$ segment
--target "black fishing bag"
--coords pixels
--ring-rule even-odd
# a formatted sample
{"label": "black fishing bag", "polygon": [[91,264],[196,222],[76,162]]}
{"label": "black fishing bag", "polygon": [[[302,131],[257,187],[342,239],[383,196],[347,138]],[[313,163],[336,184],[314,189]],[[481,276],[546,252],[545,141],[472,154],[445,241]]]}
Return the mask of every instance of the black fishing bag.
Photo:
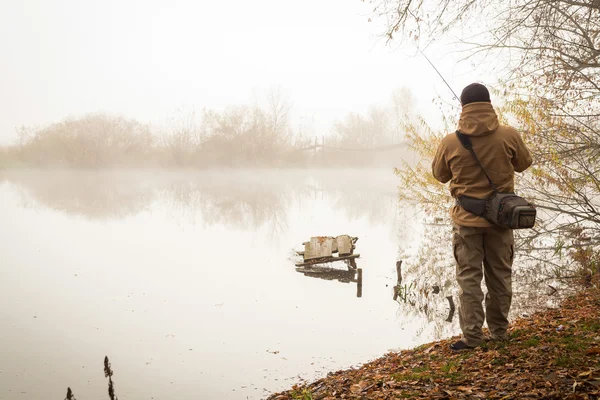
{"label": "black fishing bag", "polygon": [[536,216],[536,210],[534,206],[523,198],[511,192],[499,192],[486,172],[483,166],[474,152],[470,138],[457,130],[456,134],[463,147],[470,151],[477,163],[481,168],[494,192],[492,196],[487,199],[479,199],[468,196],[461,196],[456,200],[462,208],[471,213],[484,218],[493,224],[501,227],[513,229],[524,229],[534,227]]}

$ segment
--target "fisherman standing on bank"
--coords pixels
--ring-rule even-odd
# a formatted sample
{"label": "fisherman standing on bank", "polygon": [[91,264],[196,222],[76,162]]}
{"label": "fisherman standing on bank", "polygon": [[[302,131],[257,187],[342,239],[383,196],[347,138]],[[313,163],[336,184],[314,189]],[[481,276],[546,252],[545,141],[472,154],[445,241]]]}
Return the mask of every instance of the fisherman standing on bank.
{"label": "fisherman standing on bank", "polygon": [[[503,340],[507,339],[508,317],[512,296],[511,270],[514,256],[514,241],[512,229],[494,225],[484,218],[466,210],[457,203],[451,210],[453,225],[453,251],[456,264],[456,278],[460,288],[459,320],[463,338],[449,346],[454,350],[472,349],[484,342],[482,327],[485,319],[489,328],[492,340]],[[512,192],[514,187],[514,173],[526,170],[533,163],[530,154],[517,131],[511,127],[500,125],[490,99],[489,90],[483,85],[474,83],[464,88],[461,95],[462,110],[457,130],[470,139],[473,152],[464,147],[458,134],[450,134],[443,138],[437,150],[432,166],[433,176],[442,183],[450,182],[450,191],[453,198],[458,199],[462,196],[478,199],[486,199],[496,192]],[[484,297],[481,286],[483,276],[487,287],[485,299],[485,314],[482,304]]]}

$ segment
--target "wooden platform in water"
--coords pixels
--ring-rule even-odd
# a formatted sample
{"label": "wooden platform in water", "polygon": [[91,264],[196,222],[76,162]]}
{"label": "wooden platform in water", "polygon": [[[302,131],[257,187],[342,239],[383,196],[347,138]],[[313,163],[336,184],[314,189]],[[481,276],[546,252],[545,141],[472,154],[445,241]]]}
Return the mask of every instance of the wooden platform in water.
{"label": "wooden platform in water", "polygon": [[297,254],[303,256],[303,262],[294,264],[298,267],[309,266],[317,264],[334,262],[339,261],[348,261],[349,268],[356,269],[356,263],[354,260],[360,256],[360,254],[353,254],[356,242],[358,238],[347,235],[341,235],[336,237],[326,236],[311,237],[310,242],[304,242],[304,251],[298,251]]}

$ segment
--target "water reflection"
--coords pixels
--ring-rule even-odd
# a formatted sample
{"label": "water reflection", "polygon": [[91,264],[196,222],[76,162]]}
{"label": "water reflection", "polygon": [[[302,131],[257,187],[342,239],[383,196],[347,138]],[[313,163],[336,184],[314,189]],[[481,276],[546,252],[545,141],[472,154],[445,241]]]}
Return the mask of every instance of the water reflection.
{"label": "water reflection", "polygon": [[[445,217],[429,216],[430,223],[420,223],[420,230],[414,230],[414,223],[422,222],[424,214],[398,207],[395,189],[396,181],[391,171],[323,170],[299,170],[277,171],[270,170],[186,172],[178,171],[65,171],[5,171],[0,174],[0,183],[12,184],[21,192],[23,205],[29,207],[43,206],[60,212],[93,220],[120,220],[145,212],[159,203],[187,222],[231,227],[245,231],[254,231],[265,226],[271,237],[278,237],[288,230],[293,222],[289,214],[290,206],[326,199],[333,209],[343,212],[348,219],[364,219],[370,224],[387,224],[396,234],[399,245],[397,259],[404,260],[404,279],[411,287],[406,286],[398,313],[424,314],[428,322],[446,321],[452,309],[449,299],[456,298],[457,290],[451,246],[451,226]],[[553,272],[558,266],[541,253],[535,254],[517,254],[513,278],[514,285],[513,316],[530,313],[541,308],[554,305],[560,300],[556,288],[567,289],[553,278]],[[322,271],[298,270],[306,276],[343,282],[359,282],[353,271]],[[435,330],[440,337],[448,333],[448,327],[436,326]],[[430,295],[433,286],[437,287],[440,295]],[[409,221],[417,215],[418,221]]]}
{"label": "water reflection", "polygon": [[[186,398],[259,399],[263,387],[272,392],[295,384],[299,375],[308,379],[359,363],[396,347],[412,347],[413,336],[399,337],[394,305],[385,302],[386,260],[393,259],[396,249],[399,215],[395,192],[396,179],[391,171],[246,171],[194,172],[25,171],[1,173],[0,182],[1,218],[9,229],[0,230],[0,246],[6,265],[18,267],[0,269],[0,289],[8,298],[20,301],[0,307],[0,320],[5,322],[0,350],[10,365],[10,374],[0,374],[0,399],[27,385],[32,398],[43,398],[42,392],[63,392],[70,385],[77,397],[94,397],[99,391],[95,367],[99,352],[115,354],[114,364],[119,366],[119,395],[125,397]],[[306,238],[325,232],[337,235],[350,231],[360,236],[360,250],[367,255],[359,261],[360,271],[297,271],[289,253]],[[49,382],[28,382],[29,376],[47,376]],[[91,382],[87,388],[77,382]]]}
{"label": "water reflection", "polygon": [[[445,217],[427,215],[405,207],[398,208],[395,189],[396,181],[391,171],[371,170],[298,170],[276,171],[270,170],[185,172],[181,171],[66,171],[6,171],[0,174],[0,183],[12,184],[21,192],[23,205],[30,207],[43,206],[60,212],[93,220],[121,220],[144,212],[159,204],[168,209],[171,214],[191,223],[200,223],[205,226],[224,226],[252,232],[264,226],[271,237],[278,237],[284,234],[294,222],[289,214],[291,205],[302,205],[324,199],[333,209],[343,212],[348,219],[364,219],[370,224],[386,224],[395,232],[399,244],[397,259],[404,260],[404,294],[398,310],[399,314],[420,314],[426,317],[427,322],[435,325],[436,336],[442,337],[457,327],[451,317],[453,303],[447,300],[458,297],[451,246],[451,225]],[[513,275],[514,293],[512,316],[528,314],[541,308],[554,305],[562,298],[556,295],[556,287],[566,290],[562,284],[551,277],[556,266],[540,254],[517,254]],[[352,271],[320,271],[298,270],[306,276],[342,282],[358,282]],[[443,326],[438,322],[452,319],[451,326]],[[438,287],[439,295],[430,295],[433,286]],[[421,227],[415,231],[415,223]]]}
{"label": "water reflection", "polygon": [[326,171],[228,171],[190,172],[146,171],[31,171],[3,172],[0,176],[0,183],[5,182],[15,185],[22,193],[24,206],[40,205],[62,212],[95,220],[121,219],[142,213],[156,203],[161,202],[193,222],[199,213],[203,224],[210,225],[224,225],[245,230],[253,230],[267,224],[273,236],[287,229],[289,222],[288,210],[290,205],[328,196],[337,209],[344,210],[350,219],[365,217],[372,223],[382,223],[390,218],[390,210],[396,207],[395,179],[391,171],[354,171],[345,173],[353,180],[346,180],[344,172]]}
{"label": "water reflection", "polygon": [[332,268],[316,267],[297,267],[296,271],[303,274],[304,276],[322,279],[325,280],[335,280],[342,283],[356,283],[357,285],[356,297],[362,297],[362,286],[363,272],[361,268],[356,269],[350,268],[346,270]]}
{"label": "water reflection", "polygon": [[120,219],[143,212],[151,203],[156,194],[156,188],[148,185],[129,174],[120,174],[109,172],[90,172],[62,171],[52,172],[29,171],[25,172],[6,172],[0,175],[0,182],[7,182],[15,185],[22,194],[22,202],[24,206],[36,207],[40,205],[72,215],[83,216],[90,219]]}
{"label": "water reflection", "polygon": [[[400,305],[399,313],[403,315],[423,316],[423,330],[432,327],[436,338],[443,338],[458,330],[458,318],[454,318],[458,295],[458,288],[455,278],[455,261],[453,257],[451,240],[452,224],[446,221],[438,220],[433,223],[425,223],[420,239],[407,246],[401,243],[399,247],[399,256],[402,260],[402,277],[398,276],[398,282],[391,297]],[[513,266],[513,299],[509,318],[513,319],[520,316],[529,315],[541,309],[556,307],[565,296],[571,293],[572,289],[556,280],[549,265],[539,261],[540,255],[530,252],[517,252]],[[517,249],[520,247],[517,231]]]}

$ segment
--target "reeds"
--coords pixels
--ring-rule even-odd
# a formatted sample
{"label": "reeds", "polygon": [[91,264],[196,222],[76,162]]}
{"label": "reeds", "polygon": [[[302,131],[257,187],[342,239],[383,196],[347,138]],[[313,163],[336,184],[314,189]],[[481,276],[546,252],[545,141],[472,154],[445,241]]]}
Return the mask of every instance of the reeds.
{"label": "reeds", "polygon": [[[107,356],[105,356],[104,363],[104,372],[105,376],[109,379],[108,391],[109,399],[112,400],[119,400],[115,393],[114,384],[112,380],[113,372],[111,368],[111,365]],[[76,400],[76,399],[70,387],[68,387],[66,396],[65,400]]]}
{"label": "reeds", "polygon": [[108,392],[110,400],[118,400],[118,399],[115,394],[114,388],[114,384],[112,380],[113,371],[111,369],[111,365],[107,356],[105,356],[104,363],[104,369],[105,377],[108,377],[109,381]]}
{"label": "reeds", "polygon": [[68,387],[66,396],[65,400],[76,400],[76,399],[70,387]]}

